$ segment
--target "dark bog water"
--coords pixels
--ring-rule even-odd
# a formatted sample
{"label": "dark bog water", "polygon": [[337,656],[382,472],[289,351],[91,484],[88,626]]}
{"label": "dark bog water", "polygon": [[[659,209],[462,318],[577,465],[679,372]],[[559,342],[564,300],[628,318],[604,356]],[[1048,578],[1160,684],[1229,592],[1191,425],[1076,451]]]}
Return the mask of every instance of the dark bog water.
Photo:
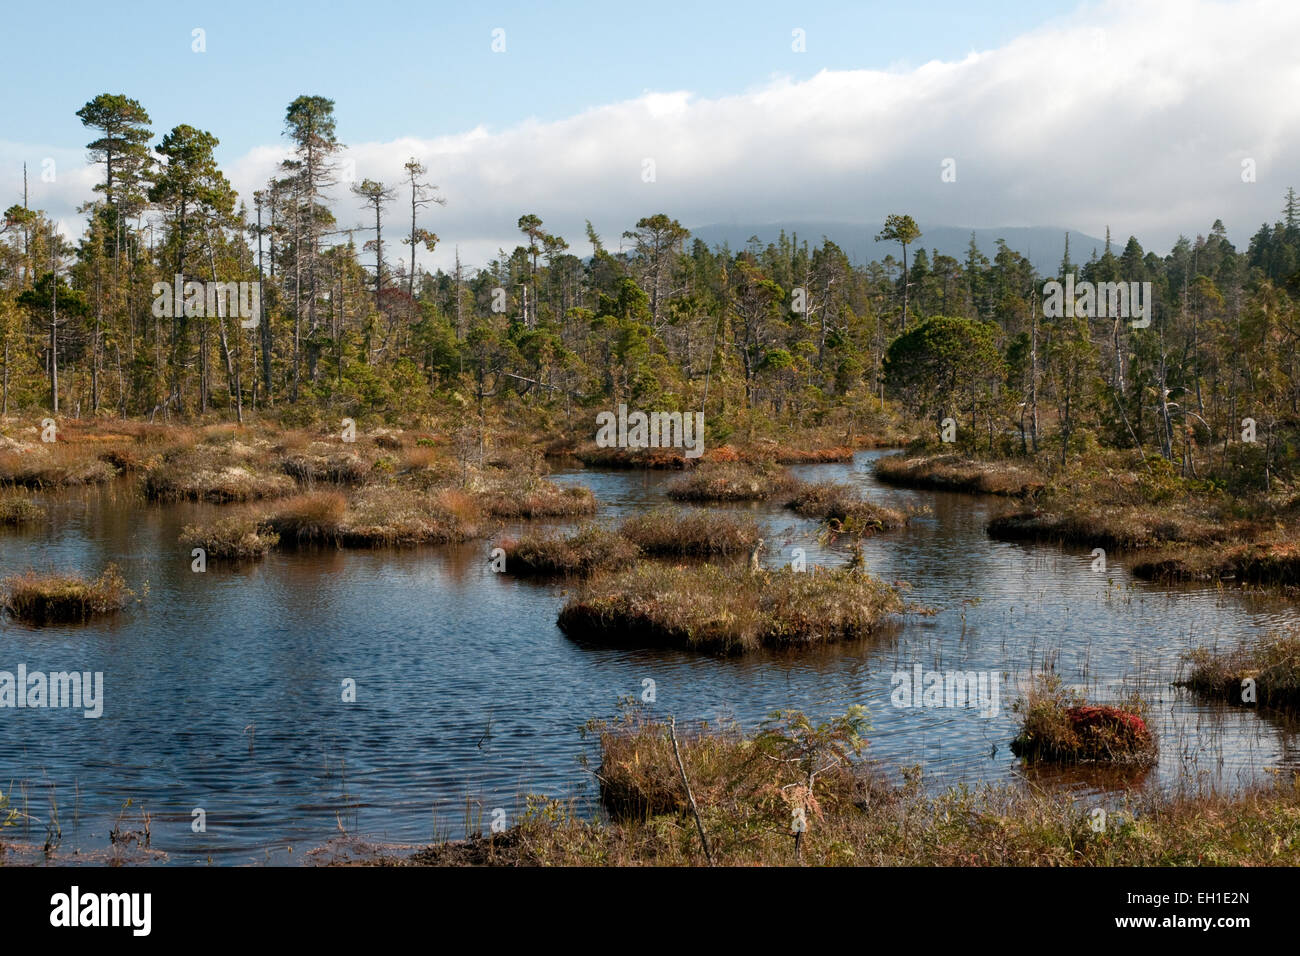
{"label": "dark bog water", "polygon": [[[870,752],[888,774],[919,764],[929,785],[1008,781],[1022,774],[1007,747],[1017,728],[1010,704],[1033,673],[1048,667],[1095,698],[1108,699],[1139,686],[1154,702],[1161,757],[1141,786],[1232,788],[1267,778],[1269,769],[1300,766],[1294,730],[1246,711],[1204,707],[1170,686],[1185,650],[1298,620],[1291,601],[1230,590],[1159,587],[1131,580],[1119,556],[1097,574],[1088,552],[993,542],[982,529],[1003,501],[882,487],[869,474],[876,453],[863,453],[853,464],[798,467],[804,478],[852,480],[871,498],[932,509],[908,529],[870,539],[864,553],[873,574],[912,583],[911,600],[940,610],[933,616],[909,616],[875,640],[806,654],[720,659],[673,652],[617,650],[571,642],[554,625],[565,587],[528,583],[488,570],[489,541],[438,549],[277,554],[256,565],[191,572],[189,554],[175,542],[181,526],[215,510],[207,506],[155,507],[138,500],[129,483],[49,498],[52,529],[0,538],[0,575],[33,566],[96,571],[116,560],[133,586],[149,582],[144,603],[108,623],[42,628],[0,623],[0,670],[104,672],[103,717],[87,720],[76,710],[0,710],[0,789],[27,815],[2,836],[43,843],[49,818],[57,811],[64,851],[102,851],[119,816],[124,830],[141,828],[141,809],[151,814],[152,845],[175,862],[291,862],[345,828],[373,839],[411,843],[463,832],[468,804],[473,830],[499,806],[513,820],[527,792],[591,800],[595,789],[576,758],[595,752],[578,730],[589,718],[614,716],[620,695],[640,696],[646,679],[655,681],[654,711],[686,719],[734,717],[750,728],[777,708],[797,708],[824,718],[864,703],[872,720]],[[891,674],[917,664],[928,670],[992,671],[1004,676],[998,715],[987,719],[967,708],[900,709],[891,705]],[[590,485],[603,502],[602,522],[662,503],[667,473],[579,471],[553,477]],[[752,509],[768,525],[768,563],[786,563],[802,547],[810,565],[843,563],[842,545],[818,546],[815,524],[768,505]],[[1088,791],[1103,784],[1078,773],[1053,776],[1052,783]],[[195,808],[206,811],[206,833],[190,828]],[[342,701],[346,679],[356,681],[356,702]]]}

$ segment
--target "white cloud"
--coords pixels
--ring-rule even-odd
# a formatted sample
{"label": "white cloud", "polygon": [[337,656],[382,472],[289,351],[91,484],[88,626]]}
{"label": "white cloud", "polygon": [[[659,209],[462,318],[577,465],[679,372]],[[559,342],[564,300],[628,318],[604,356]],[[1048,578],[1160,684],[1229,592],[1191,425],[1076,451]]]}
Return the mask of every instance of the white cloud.
{"label": "white cloud", "polygon": [[[464,261],[475,266],[518,241],[516,218],[533,211],[585,255],[584,219],[590,218],[609,246],[641,216],[663,211],[688,224],[828,219],[878,221],[890,212],[909,212],[924,225],[1054,225],[1099,235],[1109,225],[1120,242],[1131,233],[1162,254],[1177,234],[1203,232],[1219,217],[1241,244],[1263,222],[1276,220],[1286,186],[1300,186],[1300,117],[1294,39],[1300,32],[1300,5],[1282,0],[1253,0],[1232,4],[1162,1],[1087,6],[1064,20],[1027,33],[998,49],[896,71],[824,71],[802,82],[780,77],[742,93],[708,100],[684,91],[656,91],[553,122],[528,121],[499,131],[480,127],[452,136],[353,145],[357,175],[397,183],[409,155],[424,161],[448,202],[421,217],[443,240],[432,261],[446,266],[458,244]],[[263,185],[287,150],[280,144],[252,150],[227,171],[244,197]],[[364,222],[360,207],[342,186],[335,189],[336,211],[343,225]],[[56,185],[67,209],[88,196],[89,183],[73,177]],[[1257,163],[1257,183],[1241,183],[1241,159]],[[957,182],[940,182],[940,163],[956,159]],[[400,199],[391,210],[394,234],[404,228]],[[656,182],[642,182],[642,162],[655,161]],[[16,153],[0,142],[6,160]]]}

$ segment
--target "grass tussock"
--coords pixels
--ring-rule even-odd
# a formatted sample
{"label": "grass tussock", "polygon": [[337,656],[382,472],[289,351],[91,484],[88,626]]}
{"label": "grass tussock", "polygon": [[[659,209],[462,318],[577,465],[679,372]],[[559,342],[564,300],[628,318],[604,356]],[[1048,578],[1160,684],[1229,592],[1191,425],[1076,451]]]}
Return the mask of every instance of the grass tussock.
{"label": "grass tussock", "polygon": [[704,502],[725,502],[765,500],[795,487],[795,479],[787,470],[773,464],[713,461],[704,463],[669,484],[666,493],[668,497],[681,501]]}
{"label": "grass tussock", "polygon": [[299,545],[337,543],[338,535],[347,506],[347,500],[341,492],[319,491],[293,497],[277,503],[276,508],[265,517],[266,524],[284,545]]}
{"label": "grass tussock", "polygon": [[265,525],[279,536],[282,546],[331,545],[337,547],[370,547],[439,544],[468,540],[478,534],[478,512],[473,503],[456,492],[428,493],[396,487],[367,487],[349,499],[339,492],[321,491],[300,495],[282,502],[264,517]]}
{"label": "grass tussock", "polygon": [[44,508],[39,505],[28,496],[17,492],[0,492],[0,526],[16,527],[37,522],[43,519],[46,513]]}
{"label": "grass tussock", "polygon": [[571,449],[572,455],[588,467],[618,469],[681,469],[691,467],[698,459],[687,458],[684,449],[671,447],[653,448],[599,447],[594,442]]}
{"label": "grass tussock", "polygon": [[35,489],[54,489],[97,484],[111,480],[117,473],[113,466],[100,458],[103,448],[99,446],[61,442],[44,443],[39,441],[30,443],[13,443],[8,447],[0,448],[0,483]]}
{"label": "grass tussock", "polygon": [[786,465],[801,464],[841,463],[853,461],[854,448],[846,445],[836,445],[828,447],[806,448],[796,448],[781,446],[775,451],[775,459],[778,463]]}
{"label": "grass tussock", "polygon": [[1294,712],[1300,710],[1300,628],[1271,634],[1263,638],[1225,651],[1216,651],[1206,648],[1194,649],[1188,656],[1191,667],[1188,677],[1182,684],[1203,697],[1237,705],[1256,706]]}
{"label": "grass tussock", "polygon": [[1028,509],[998,516],[990,521],[986,529],[989,536],[999,540],[1063,543],[1120,550],[1144,550],[1171,543],[1203,544],[1223,540],[1233,533],[1231,528],[1195,518],[1186,514],[1148,507],[1091,505],[1081,503],[1068,513],[1055,513],[1034,509]]}
{"label": "grass tussock", "polygon": [[461,474],[460,465],[443,451],[426,439],[423,444],[418,442],[402,449],[399,456],[398,476],[413,486],[427,489],[452,484]]}
{"label": "grass tussock", "polygon": [[685,512],[663,508],[629,518],[621,525],[620,534],[638,547],[643,554],[661,556],[730,555],[751,552],[761,541],[760,527],[754,518],[701,509],[692,509]]}
{"label": "grass tussock", "polygon": [[479,493],[481,507],[486,515],[504,519],[524,519],[550,517],[576,517],[594,514],[599,504],[592,490],[584,486],[561,486],[535,475],[511,476],[491,482]]}
{"label": "grass tussock", "polygon": [[1133,565],[1133,574],[1142,579],[1166,582],[1181,581],[1230,581],[1267,586],[1300,587],[1300,547],[1288,540],[1270,537],[1263,540],[1217,547],[1201,546],[1187,546],[1161,549]]}
{"label": "grass tussock", "polygon": [[868,534],[903,527],[910,518],[904,512],[861,498],[856,490],[845,484],[833,482],[801,483],[786,503],[787,507],[804,517],[819,519],[830,523],[834,530],[845,533]]}
{"label": "grass tussock", "polygon": [[219,519],[209,524],[200,526],[188,525],[183,528],[179,541],[186,549],[203,548],[208,559],[241,561],[258,559],[264,556],[278,543],[280,535],[252,515],[237,515]]}
{"label": "grass tussock", "polygon": [[800,648],[869,636],[886,616],[904,609],[896,590],[859,571],[847,569],[798,572],[789,568],[752,573],[747,566],[667,566],[644,561],[625,571],[595,577],[570,598],[559,614],[559,626],[573,637],[638,646],[669,646],[717,654],[738,654],[765,648]]}
{"label": "grass tussock", "polygon": [[41,624],[83,622],[93,617],[115,613],[123,609],[133,595],[116,565],[109,564],[98,578],[91,580],[76,574],[43,573],[32,570],[7,578],[3,583],[3,606],[14,618],[28,623]]}
{"label": "grass tussock", "polygon": [[443,544],[468,540],[480,532],[471,510],[458,510],[459,498],[453,493],[431,494],[392,488],[366,488],[350,502],[339,530],[338,543],[345,547],[407,546]]}
{"label": "grass tussock", "polygon": [[518,575],[587,575],[597,570],[614,571],[631,566],[639,556],[637,547],[618,533],[594,526],[587,526],[570,535],[546,534],[529,535],[503,541],[500,545],[506,553],[506,572]]}
{"label": "grass tussock", "polygon": [[795,443],[787,444],[771,440],[759,440],[738,445],[725,444],[707,447],[699,457],[687,457],[683,448],[643,448],[599,447],[592,443],[582,445],[560,444],[549,450],[553,454],[571,455],[589,467],[647,469],[692,469],[712,463],[721,464],[741,462],[752,466],[833,463],[852,461],[855,449],[848,444],[838,443],[828,445]]}
{"label": "grass tussock", "polygon": [[881,482],[904,487],[1021,497],[1030,496],[1042,490],[1046,484],[1043,477],[1034,470],[1008,461],[979,461],[951,454],[917,457],[896,455],[880,458],[875,463],[875,475]]}
{"label": "grass tussock", "polygon": [[148,499],[158,501],[192,500],[219,503],[239,502],[282,497],[296,491],[296,483],[289,475],[266,470],[251,453],[241,454],[241,447],[223,448],[211,445],[201,445],[195,447],[175,449],[158,456],[145,468],[143,479],[143,490]]}
{"label": "grass tussock", "polygon": [[[663,722],[649,718],[644,712],[628,709],[614,722],[589,722],[587,731],[598,736],[601,759],[597,774],[602,804],[615,821],[645,821],[660,815],[685,816],[690,804],[681,778],[684,771],[697,806],[731,806],[766,815],[791,817],[794,805],[815,818],[869,802],[871,781],[851,759],[866,745],[862,735],[868,726],[864,711],[858,707],[845,718],[817,727],[797,712],[772,714],[757,734],[747,739],[735,722],[671,729]],[[810,788],[808,772],[814,770]]]}
{"label": "grass tussock", "polygon": [[1021,731],[1011,744],[1012,753],[1030,762],[1075,764],[1084,762],[1097,763],[1143,765],[1154,763],[1157,752],[1156,736],[1149,729],[1145,705],[1136,696],[1122,707],[1090,705],[1066,689],[1056,675],[1045,675],[1040,677],[1026,696],[1015,703],[1014,710],[1022,715]]}
{"label": "grass tussock", "polygon": [[312,445],[309,450],[286,455],[279,460],[278,469],[304,486],[325,483],[349,486],[356,486],[366,483],[371,477],[372,463],[356,453],[329,448],[326,444]]}

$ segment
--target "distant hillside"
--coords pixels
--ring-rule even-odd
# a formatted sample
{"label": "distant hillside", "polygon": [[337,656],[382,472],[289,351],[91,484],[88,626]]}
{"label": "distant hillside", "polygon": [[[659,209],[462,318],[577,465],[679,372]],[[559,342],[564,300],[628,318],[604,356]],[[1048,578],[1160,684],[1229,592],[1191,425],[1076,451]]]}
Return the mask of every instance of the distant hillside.
{"label": "distant hillside", "polygon": [[[824,236],[839,245],[854,263],[863,264],[892,254],[898,259],[901,249],[896,242],[874,242],[874,236],[882,229],[882,224],[874,224],[816,221],[790,221],[765,224],[713,224],[692,228],[692,234],[710,246],[726,244],[734,251],[742,250],[752,236],[757,236],[764,245],[777,240],[782,230],[813,246],[819,244]],[[996,251],[996,239],[1004,239],[1008,246],[1029,258],[1040,272],[1055,272],[1063,257],[1066,229],[1049,227],[968,228],[919,224],[923,236],[910,250],[920,247],[964,260],[972,232],[981,251],[991,259]],[[1074,263],[1086,263],[1095,248],[1099,256],[1104,248],[1104,240],[1069,229],[1070,255]],[[1118,256],[1127,237],[1120,239],[1117,246],[1112,236],[1113,250]]]}

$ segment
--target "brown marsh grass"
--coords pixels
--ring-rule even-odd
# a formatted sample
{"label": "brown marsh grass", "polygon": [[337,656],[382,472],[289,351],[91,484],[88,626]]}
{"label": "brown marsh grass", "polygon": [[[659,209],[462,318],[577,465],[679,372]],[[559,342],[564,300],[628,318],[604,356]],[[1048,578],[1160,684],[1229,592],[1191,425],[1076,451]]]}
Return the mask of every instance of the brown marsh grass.
{"label": "brown marsh grass", "polygon": [[863,499],[853,487],[837,482],[817,483],[800,483],[786,503],[787,507],[804,517],[819,519],[831,523],[837,532],[867,534],[904,527],[910,517],[902,511]]}
{"label": "brown marsh grass", "polygon": [[279,535],[281,546],[328,545],[343,547],[409,546],[463,541],[478,535],[478,511],[472,501],[453,491],[429,493],[399,487],[373,486],[362,489],[350,499],[338,491],[317,491],[293,497],[279,503],[265,517],[266,526]]}
{"label": "brown marsh grass", "polygon": [[1203,697],[1236,705],[1249,705],[1291,711],[1300,710],[1300,629],[1272,633],[1252,641],[1244,641],[1234,648],[1218,651],[1202,647],[1189,652],[1190,672],[1183,684]]}
{"label": "brown marsh grass", "polygon": [[1044,479],[1036,470],[1008,461],[979,461],[952,454],[909,457],[905,454],[882,457],[875,462],[875,476],[882,482],[905,487],[1011,496],[1029,496],[1041,491],[1045,485]]}
{"label": "brown marsh grass", "polygon": [[171,450],[151,460],[144,473],[143,490],[148,499],[160,501],[190,500],[224,503],[283,497],[296,489],[296,482],[287,475],[266,471],[251,453],[243,460],[232,460],[231,450],[207,444]]}
{"label": "brown marsh grass", "polygon": [[671,482],[666,489],[666,495],[674,500],[704,502],[753,501],[764,500],[795,487],[796,481],[786,469],[770,464],[752,464],[741,462],[713,462],[704,463]]}
{"label": "brown marsh grass", "polygon": [[109,564],[99,577],[92,580],[76,574],[47,573],[31,570],[5,579],[3,583],[3,606],[14,618],[28,623],[41,624],[80,622],[98,616],[112,614],[122,610],[134,595],[116,565]]}
{"label": "brown marsh grass", "polygon": [[620,533],[638,547],[643,554],[656,556],[727,555],[750,552],[760,542],[760,526],[752,516],[734,515],[713,510],[692,508],[684,512],[668,508],[660,508],[626,519],[621,526]]}
{"label": "brown marsh grass", "polygon": [[887,615],[903,611],[903,603],[895,589],[859,571],[846,569],[799,572],[786,568],[752,573],[746,565],[671,566],[642,561],[626,571],[600,575],[587,582],[562,608],[557,623],[569,635],[601,642],[637,646],[670,646],[716,654],[739,654],[765,648],[800,648],[863,637],[871,634]]}
{"label": "brown marsh grass", "polygon": [[612,571],[629,567],[638,557],[638,548],[618,533],[595,526],[586,526],[571,534],[528,534],[516,539],[506,539],[500,543],[506,555],[506,572],[518,575],[587,575],[597,570]]}
{"label": "brown marsh grass", "polygon": [[178,541],[187,549],[203,548],[208,559],[240,561],[261,558],[279,543],[279,535],[252,514],[226,516],[204,526],[187,525],[183,529]]}
{"label": "brown marsh grass", "polygon": [[13,491],[9,492],[0,491],[0,526],[6,526],[15,527],[34,523],[43,519],[46,513],[44,508],[39,505],[29,496],[20,492]]}

